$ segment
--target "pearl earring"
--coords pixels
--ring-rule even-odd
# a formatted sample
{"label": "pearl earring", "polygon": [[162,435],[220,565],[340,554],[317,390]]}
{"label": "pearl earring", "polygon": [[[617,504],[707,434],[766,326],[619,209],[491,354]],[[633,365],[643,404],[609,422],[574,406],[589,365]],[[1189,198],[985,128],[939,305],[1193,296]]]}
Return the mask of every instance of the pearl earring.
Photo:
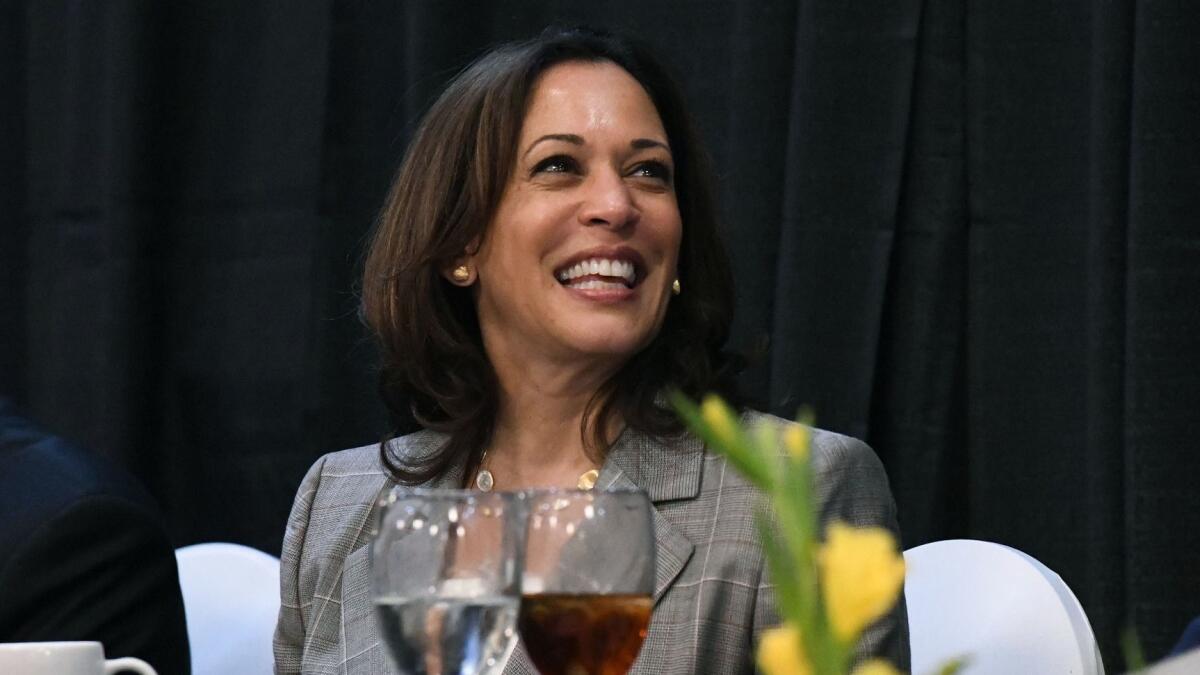
{"label": "pearl earring", "polygon": [[681,285],[679,279],[675,279],[672,284],[672,293],[677,296],[681,294]]}
{"label": "pearl earring", "polygon": [[460,283],[464,283],[470,280],[471,276],[470,268],[466,265],[459,265],[452,272],[452,276],[455,281]]}

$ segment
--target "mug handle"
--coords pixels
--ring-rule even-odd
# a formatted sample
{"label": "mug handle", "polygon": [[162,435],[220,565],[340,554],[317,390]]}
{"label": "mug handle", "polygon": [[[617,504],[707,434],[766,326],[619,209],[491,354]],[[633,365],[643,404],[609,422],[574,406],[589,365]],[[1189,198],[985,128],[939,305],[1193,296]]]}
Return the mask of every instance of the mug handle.
{"label": "mug handle", "polygon": [[144,675],[157,675],[156,671],[145,661],[131,657],[124,657],[105,661],[104,675],[112,675],[125,671],[132,671]]}

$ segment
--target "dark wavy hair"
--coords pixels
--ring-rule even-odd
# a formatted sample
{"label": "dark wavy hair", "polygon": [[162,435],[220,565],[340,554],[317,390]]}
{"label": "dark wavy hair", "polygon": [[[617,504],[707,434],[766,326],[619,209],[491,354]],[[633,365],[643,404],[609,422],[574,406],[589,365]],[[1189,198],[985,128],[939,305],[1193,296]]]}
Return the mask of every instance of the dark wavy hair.
{"label": "dark wavy hair", "polygon": [[729,264],[718,233],[709,168],[679,90],[662,65],[640,45],[609,33],[583,28],[550,28],[534,40],[503,45],[486,53],[454,78],[423,118],[390,189],[366,255],[362,293],[362,316],[382,348],[380,393],[394,416],[402,417],[406,409],[425,428],[446,433],[449,441],[429,457],[395,457],[387,436],[379,447],[382,463],[398,482],[419,485],[466,458],[465,483],[474,472],[491,437],[498,406],[498,384],[484,349],[471,292],[447,282],[441,272],[483,235],[497,208],[516,159],[516,147],[532,91],[540,75],[555,64],[571,61],[609,61],[623,68],[643,86],[660,115],[674,159],[676,196],[683,226],[678,271],[683,293],[671,299],[660,333],[595,392],[584,413],[581,435],[585,448],[599,460],[607,450],[605,432],[615,414],[630,427],[659,437],[680,432],[680,425],[659,394],[670,386],[694,397],[711,390],[733,397],[737,358],[723,352],[733,313],[733,289]]}

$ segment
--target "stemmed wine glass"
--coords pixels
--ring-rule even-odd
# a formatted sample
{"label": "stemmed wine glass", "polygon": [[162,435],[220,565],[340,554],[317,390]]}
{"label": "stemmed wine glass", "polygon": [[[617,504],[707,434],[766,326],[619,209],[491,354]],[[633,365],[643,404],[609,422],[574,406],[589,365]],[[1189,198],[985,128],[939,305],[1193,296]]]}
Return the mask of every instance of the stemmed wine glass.
{"label": "stemmed wine glass", "polygon": [[527,520],[522,601],[518,622],[520,634],[530,658],[542,675],[625,675],[637,657],[650,622],[655,575],[655,539],[651,503],[643,491],[536,490],[525,493]]}
{"label": "stemmed wine glass", "polygon": [[394,488],[385,499],[379,523],[379,532],[371,547],[372,597],[382,638],[396,667],[403,673],[439,675],[468,675],[500,673],[516,643],[515,625],[520,600],[522,543],[525,525],[519,495],[452,490]]}

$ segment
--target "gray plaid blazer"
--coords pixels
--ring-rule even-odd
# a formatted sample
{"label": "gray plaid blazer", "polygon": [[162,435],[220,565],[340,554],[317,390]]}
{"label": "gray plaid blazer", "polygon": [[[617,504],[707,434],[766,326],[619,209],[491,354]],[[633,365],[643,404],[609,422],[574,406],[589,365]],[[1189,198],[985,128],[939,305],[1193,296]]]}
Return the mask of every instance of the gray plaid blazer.
{"label": "gray plaid blazer", "polygon": [[[720,457],[707,451],[699,440],[686,434],[666,444],[629,429],[611,449],[597,481],[598,488],[642,488],[654,502],[657,554],[655,605],[647,638],[631,672],[636,674],[749,673],[754,671],[754,646],[761,631],[778,623],[772,587],[768,580],[754,513],[762,495]],[[281,559],[281,609],[274,640],[277,673],[336,674],[393,674],[377,632],[369,590],[368,545],[377,516],[375,504],[382,492],[395,486],[380,466],[377,444],[325,455],[315,463],[301,484],[287,526]],[[813,440],[813,456],[822,523],[837,519],[853,524],[885,526],[898,535],[896,512],[883,466],[869,447],[856,439],[816,429]],[[864,634],[858,655],[880,655],[907,671],[910,657],[904,601]],[[393,441],[400,456],[422,456],[437,448],[446,437],[424,430]],[[520,644],[503,671],[509,674],[537,675]],[[453,487],[461,484],[462,465],[431,481],[430,486]],[[758,413],[748,413],[748,421],[772,419]]]}

